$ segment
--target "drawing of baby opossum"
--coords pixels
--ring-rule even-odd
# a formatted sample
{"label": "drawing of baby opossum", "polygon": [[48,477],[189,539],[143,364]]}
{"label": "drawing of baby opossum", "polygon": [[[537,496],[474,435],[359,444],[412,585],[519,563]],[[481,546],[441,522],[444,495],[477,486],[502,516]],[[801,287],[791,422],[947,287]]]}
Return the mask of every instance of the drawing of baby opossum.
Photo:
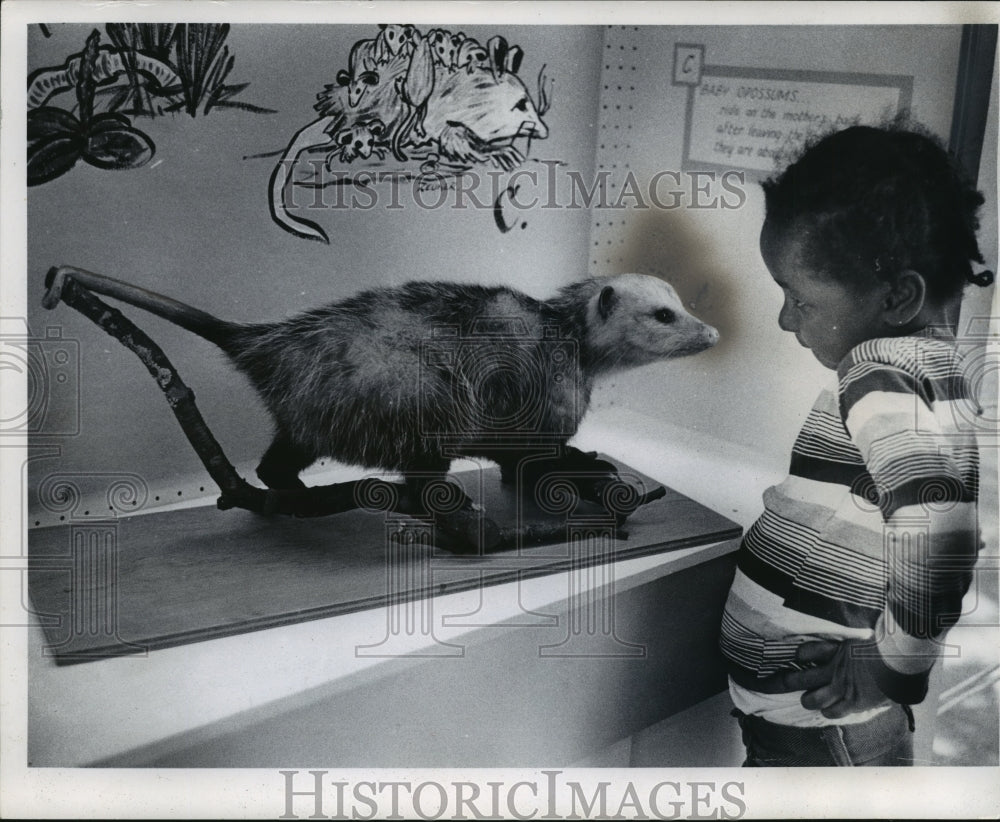
{"label": "drawing of baby opossum", "polygon": [[419,34],[413,25],[380,25],[381,31],[376,38],[357,41],[351,49],[347,70],[341,70],[337,75],[337,84],[348,90],[348,103],[351,108],[356,108],[370,86],[378,85],[379,79],[379,68],[385,65],[398,55],[405,57],[412,55]]}
{"label": "drawing of baby opossum", "polygon": [[556,445],[564,455],[575,451],[567,446],[588,408],[594,380],[606,374],[705,350],[716,343],[719,332],[687,313],[672,286],[652,276],[632,274],[587,279],[562,288],[553,299],[542,301],[507,287],[416,281],[397,287],[376,288],[281,321],[249,324],[230,322],[158,294],[103,276],[67,267],[50,270],[45,285],[67,277],[92,290],[154,313],[216,344],[255,387],[274,420],[275,436],[257,468],[257,476],[271,489],[303,489],[299,472],[326,456],[347,464],[402,473],[406,479],[446,474],[455,454],[495,460],[507,481],[515,477],[520,457],[535,444]]}
{"label": "drawing of baby opossum", "polygon": [[327,166],[332,168],[332,160],[336,158],[343,162],[349,162],[357,157],[368,158],[374,154],[381,159],[385,157],[385,150],[379,147],[381,138],[385,131],[385,124],[377,118],[371,121],[358,121],[353,128],[340,131],[337,137],[337,142],[340,146],[339,152],[331,152],[327,159]]}
{"label": "drawing of baby opossum", "polygon": [[[525,87],[515,73],[523,55],[518,47],[508,47],[503,38],[493,37],[485,49],[470,37],[456,45],[448,31],[434,29],[426,39],[416,30],[409,32],[401,48],[372,71],[373,59],[362,56],[368,46],[353,51],[350,72],[342,72],[338,83],[326,86],[315,107],[320,117],[296,132],[273,171],[268,188],[272,219],[286,230],[301,237],[328,242],[326,234],[317,224],[288,214],[285,192],[293,167],[305,152],[327,149],[327,167],[336,159],[349,163],[358,157],[379,156],[379,149],[390,149],[397,160],[405,160],[404,148],[437,155],[442,161],[458,164],[492,163],[509,171],[525,158],[512,143],[519,137],[547,139],[548,130]],[[358,126],[378,121],[383,125],[381,136],[366,154],[339,148],[350,145]]]}

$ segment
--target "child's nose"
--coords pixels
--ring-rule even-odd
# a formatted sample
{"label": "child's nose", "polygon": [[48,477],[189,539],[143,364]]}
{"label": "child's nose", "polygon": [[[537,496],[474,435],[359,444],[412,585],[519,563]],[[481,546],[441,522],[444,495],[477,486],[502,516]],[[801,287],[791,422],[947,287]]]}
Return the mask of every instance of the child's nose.
{"label": "child's nose", "polygon": [[790,332],[795,332],[798,327],[797,318],[794,310],[786,300],[783,305],[778,317],[779,326],[783,331]]}

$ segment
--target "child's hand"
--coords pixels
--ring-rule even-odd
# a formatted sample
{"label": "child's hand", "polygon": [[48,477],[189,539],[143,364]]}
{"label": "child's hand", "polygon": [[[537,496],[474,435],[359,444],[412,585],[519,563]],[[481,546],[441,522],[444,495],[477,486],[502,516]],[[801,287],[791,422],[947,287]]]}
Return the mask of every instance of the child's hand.
{"label": "child's hand", "polygon": [[[836,719],[885,704],[889,701],[879,688],[868,668],[868,660],[875,651],[870,642],[846,640],[842,641],[815,641],[803,643],[796,651],[796,661],[814,666],[800,671],[783,673],[783,681],[792,690],[805,690],[800,703],[807,709],[818,710],[827,718]],[[861,646],[867,647],[867,655],[858,654],[856,649]]]}

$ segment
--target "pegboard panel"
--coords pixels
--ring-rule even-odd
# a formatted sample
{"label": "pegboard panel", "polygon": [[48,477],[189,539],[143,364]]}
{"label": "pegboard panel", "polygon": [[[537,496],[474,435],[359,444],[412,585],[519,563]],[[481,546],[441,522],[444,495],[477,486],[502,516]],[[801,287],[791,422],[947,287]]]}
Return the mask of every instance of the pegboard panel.
{"label": "pegboard panel", "polygon": [[593,210],[589,266],[591,275],[622,273],[624,261],[623,250],[628,216],[614,206],[622,196],[622,190],[631,168],[629,159],[634,151],[634,114],[642,96],[640,52],[637,40],[639,26],[606,26],[605,30],[596,149],[596,181],[605,180],[604,197]]}
{"label": "pegboard panel", "polygon": [[[896,82],[907,94],[883,95],[895,103],[908,99],[914,118],[947,139],[954,109],[962,26],[616,26],[603,27],[602,60],[595,124],[595,181],[604,183],[591,208],[588,269],[593,276],[637,271],[662,277],[674,286],[688,311],[720,330],[717,347],[694,356],[615,375],[594,388],[592,409],[624,408],[752,449],[783,463],[802,420],[830,373],[777,324],[781,297],[759,255],[759,236],[764,214],[760,177],[771,128],[789,136],[796,117],[833,116],[864,99],[880,110],[877,90]],[[800,106],[759,103],[773,93],[775,101],[796,88]],[[721,158],[716,142],[736,145],[731,158]],[[983,237],[991,236],[994,215],[985,213]],[[752,149],[754,162],[744,159]]]}

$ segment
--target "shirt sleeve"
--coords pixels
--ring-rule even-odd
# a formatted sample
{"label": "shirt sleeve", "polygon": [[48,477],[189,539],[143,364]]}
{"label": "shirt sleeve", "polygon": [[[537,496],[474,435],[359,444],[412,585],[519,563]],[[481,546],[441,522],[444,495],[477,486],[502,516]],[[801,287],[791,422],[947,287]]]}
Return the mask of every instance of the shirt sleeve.
{"label": "shirt sleeve", "polygon": [[879,505],[883,521],[883,545],[887,575],[886,606],[876,625],[876,649],[871,652],[870,669],[887,697],[910,704],[921,701],[926,694],[929,672],[939,652],[943,634],[960,618],[963,597],[970,586],[978,545],[975,474],[969,461],[968,438],[942,425],[940,412],[948,413],[947,404],[953,401],[955,378],[937,379],[886,363],[867,361],[845,361],[838,373],[840,412],[847,430],[862,456],[871,479],[865,496]]}

